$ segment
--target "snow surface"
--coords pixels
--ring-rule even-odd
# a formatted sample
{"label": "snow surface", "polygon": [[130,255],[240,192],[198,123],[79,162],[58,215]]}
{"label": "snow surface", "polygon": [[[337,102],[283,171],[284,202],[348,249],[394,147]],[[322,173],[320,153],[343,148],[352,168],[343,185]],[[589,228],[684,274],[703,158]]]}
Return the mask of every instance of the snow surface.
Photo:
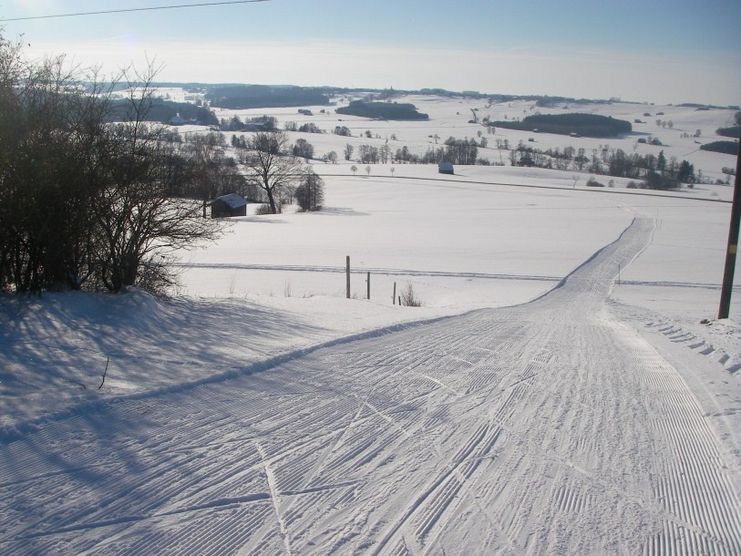
{"label": "snow surface", "polygon": [[[488,309],[288,356],[266,366],[246,367],[225,378],[157,394],[132,397],[56,418],[0,447],[4,506],[2,547],[5,553],[185,553],[215,551],[227,553],[650,553],[735,553],[741,544],[741,510],[737,496],[739,460],[736,436],[718,437],[702,403],[679,372],[634,330],[616,318],[606,303],[618,267],[627,267],[651,239],[653,218],[636,218],[620,237],[590,258],[546,297],[512,308]],[[741,399],[737,382],[733,397],[720,410],[733,411]]]}
{"label": "snow surface", "polygon": [[[1,553],[402,553],[544,553],[739,553],[741,404],[741,277],[738,272],[730,320],[715,321],[732,192],[728,186],[704,185],[671,193],[625,190],[626,179],[600,190],[584,187],[587,174],[507,167],[456,167],[456,175],[441,180],[434,167],[373,165],[369,177],[345,164],[314,166],[326,181],[325,211],[233,218],[220,241],[179,255],[180,295],[160,301],[140,291],[118,296],[54,292],[31,298],[0,297],[0,524]],[[387,133],[422,152],[439,136],[473,136],[480,127],[467,123],[474,101],[409,98],[432,117],[431,122],[374,122],[345,116],[342,123],[358,131],[374,129],[383,139],[352,139],[358,144],[384,141]],[[687,154],[709,176],[733,164],[733,157],[689,151],[698,145],[678,137],[683,129],[702,128],[705,141],[733,112],[611,103],[597,110],[630,119],[662,109],[675,129],[650,131],[672,146],[666,156]],[[317,114],[307,118],[290,109],[243,111],[334,128],[337,117]],[[424,306],[415,308],[392,305],[393,284],[412,284]],[[293,134],[340,155],[347,137]],[[532,112],[532,102],[491,107],[492,119]],[[574,138],[538,135],[536,147],[578,145]],[[345,299],[344,256],[351,255],[353,299]],[[634,137],[609,142],[631,150]],[[366,272],[371,272],[371,301],[366,300]]]}

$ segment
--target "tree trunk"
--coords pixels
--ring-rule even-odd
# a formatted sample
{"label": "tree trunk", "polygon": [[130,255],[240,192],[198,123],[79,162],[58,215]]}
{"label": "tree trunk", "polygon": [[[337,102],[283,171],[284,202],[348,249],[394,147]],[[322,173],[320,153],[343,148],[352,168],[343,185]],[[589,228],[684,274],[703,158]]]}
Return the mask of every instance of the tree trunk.
{"label": "tree trunk", "polygon": [[274,198],[273,192],[270,188],[265,191],[267,192],[268,200],[271,210],[272,214],[277,214],[277,209]]}

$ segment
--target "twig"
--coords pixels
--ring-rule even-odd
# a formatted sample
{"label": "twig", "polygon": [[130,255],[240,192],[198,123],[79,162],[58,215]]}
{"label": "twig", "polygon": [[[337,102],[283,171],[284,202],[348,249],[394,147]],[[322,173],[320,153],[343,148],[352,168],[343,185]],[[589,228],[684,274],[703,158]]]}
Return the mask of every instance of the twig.
{"label": "twig", "polygon": [[110,360],[110,359],[108,356],[107,359],[105,369],[102,378],[102,380],[98,388],[99,390],[103,387],[105,380],[109,364]]}

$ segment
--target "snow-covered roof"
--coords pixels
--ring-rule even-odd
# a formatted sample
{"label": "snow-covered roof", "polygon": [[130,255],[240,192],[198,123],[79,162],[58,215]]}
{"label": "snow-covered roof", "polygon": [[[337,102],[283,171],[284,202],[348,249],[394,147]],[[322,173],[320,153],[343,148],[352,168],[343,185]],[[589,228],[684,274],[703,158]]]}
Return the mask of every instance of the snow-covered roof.
{"label": "snow-covered roof", "polygon": [[212,201],[212,204],[218,201],[222,202],[231,208],[235,209],[246,205],[247,203],[245,199],[241,196],[235,193],[231,193],[226,195],[221,196]]}

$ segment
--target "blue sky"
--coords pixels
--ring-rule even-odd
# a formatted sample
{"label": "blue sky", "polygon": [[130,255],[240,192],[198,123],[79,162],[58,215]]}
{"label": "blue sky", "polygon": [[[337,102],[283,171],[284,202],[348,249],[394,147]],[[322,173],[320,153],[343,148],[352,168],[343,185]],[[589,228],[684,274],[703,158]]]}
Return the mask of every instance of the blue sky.
{"label": "blue sky", "polygon": [[[741,19],[741,0],[555,1],[474,0],[457,2],[434,0],[376,0],[368,3],[354,0],[272,0],[264,3],[5,23],[4,34],[11,39],[21,32],[32,56],[65,52],[82,65],[102,65],[105,72],[130,63],[142,66],[146,55],[164,65],[160,78],[177,81],[276,83],[407,88],[439,87],[509,93],[607,97],[664,102],[692,101],[741,104],[741,40],[735,27]],[[131,0],[125,3],[106,0],[0,0],[0,18],[183,3],[193,0]]]}

